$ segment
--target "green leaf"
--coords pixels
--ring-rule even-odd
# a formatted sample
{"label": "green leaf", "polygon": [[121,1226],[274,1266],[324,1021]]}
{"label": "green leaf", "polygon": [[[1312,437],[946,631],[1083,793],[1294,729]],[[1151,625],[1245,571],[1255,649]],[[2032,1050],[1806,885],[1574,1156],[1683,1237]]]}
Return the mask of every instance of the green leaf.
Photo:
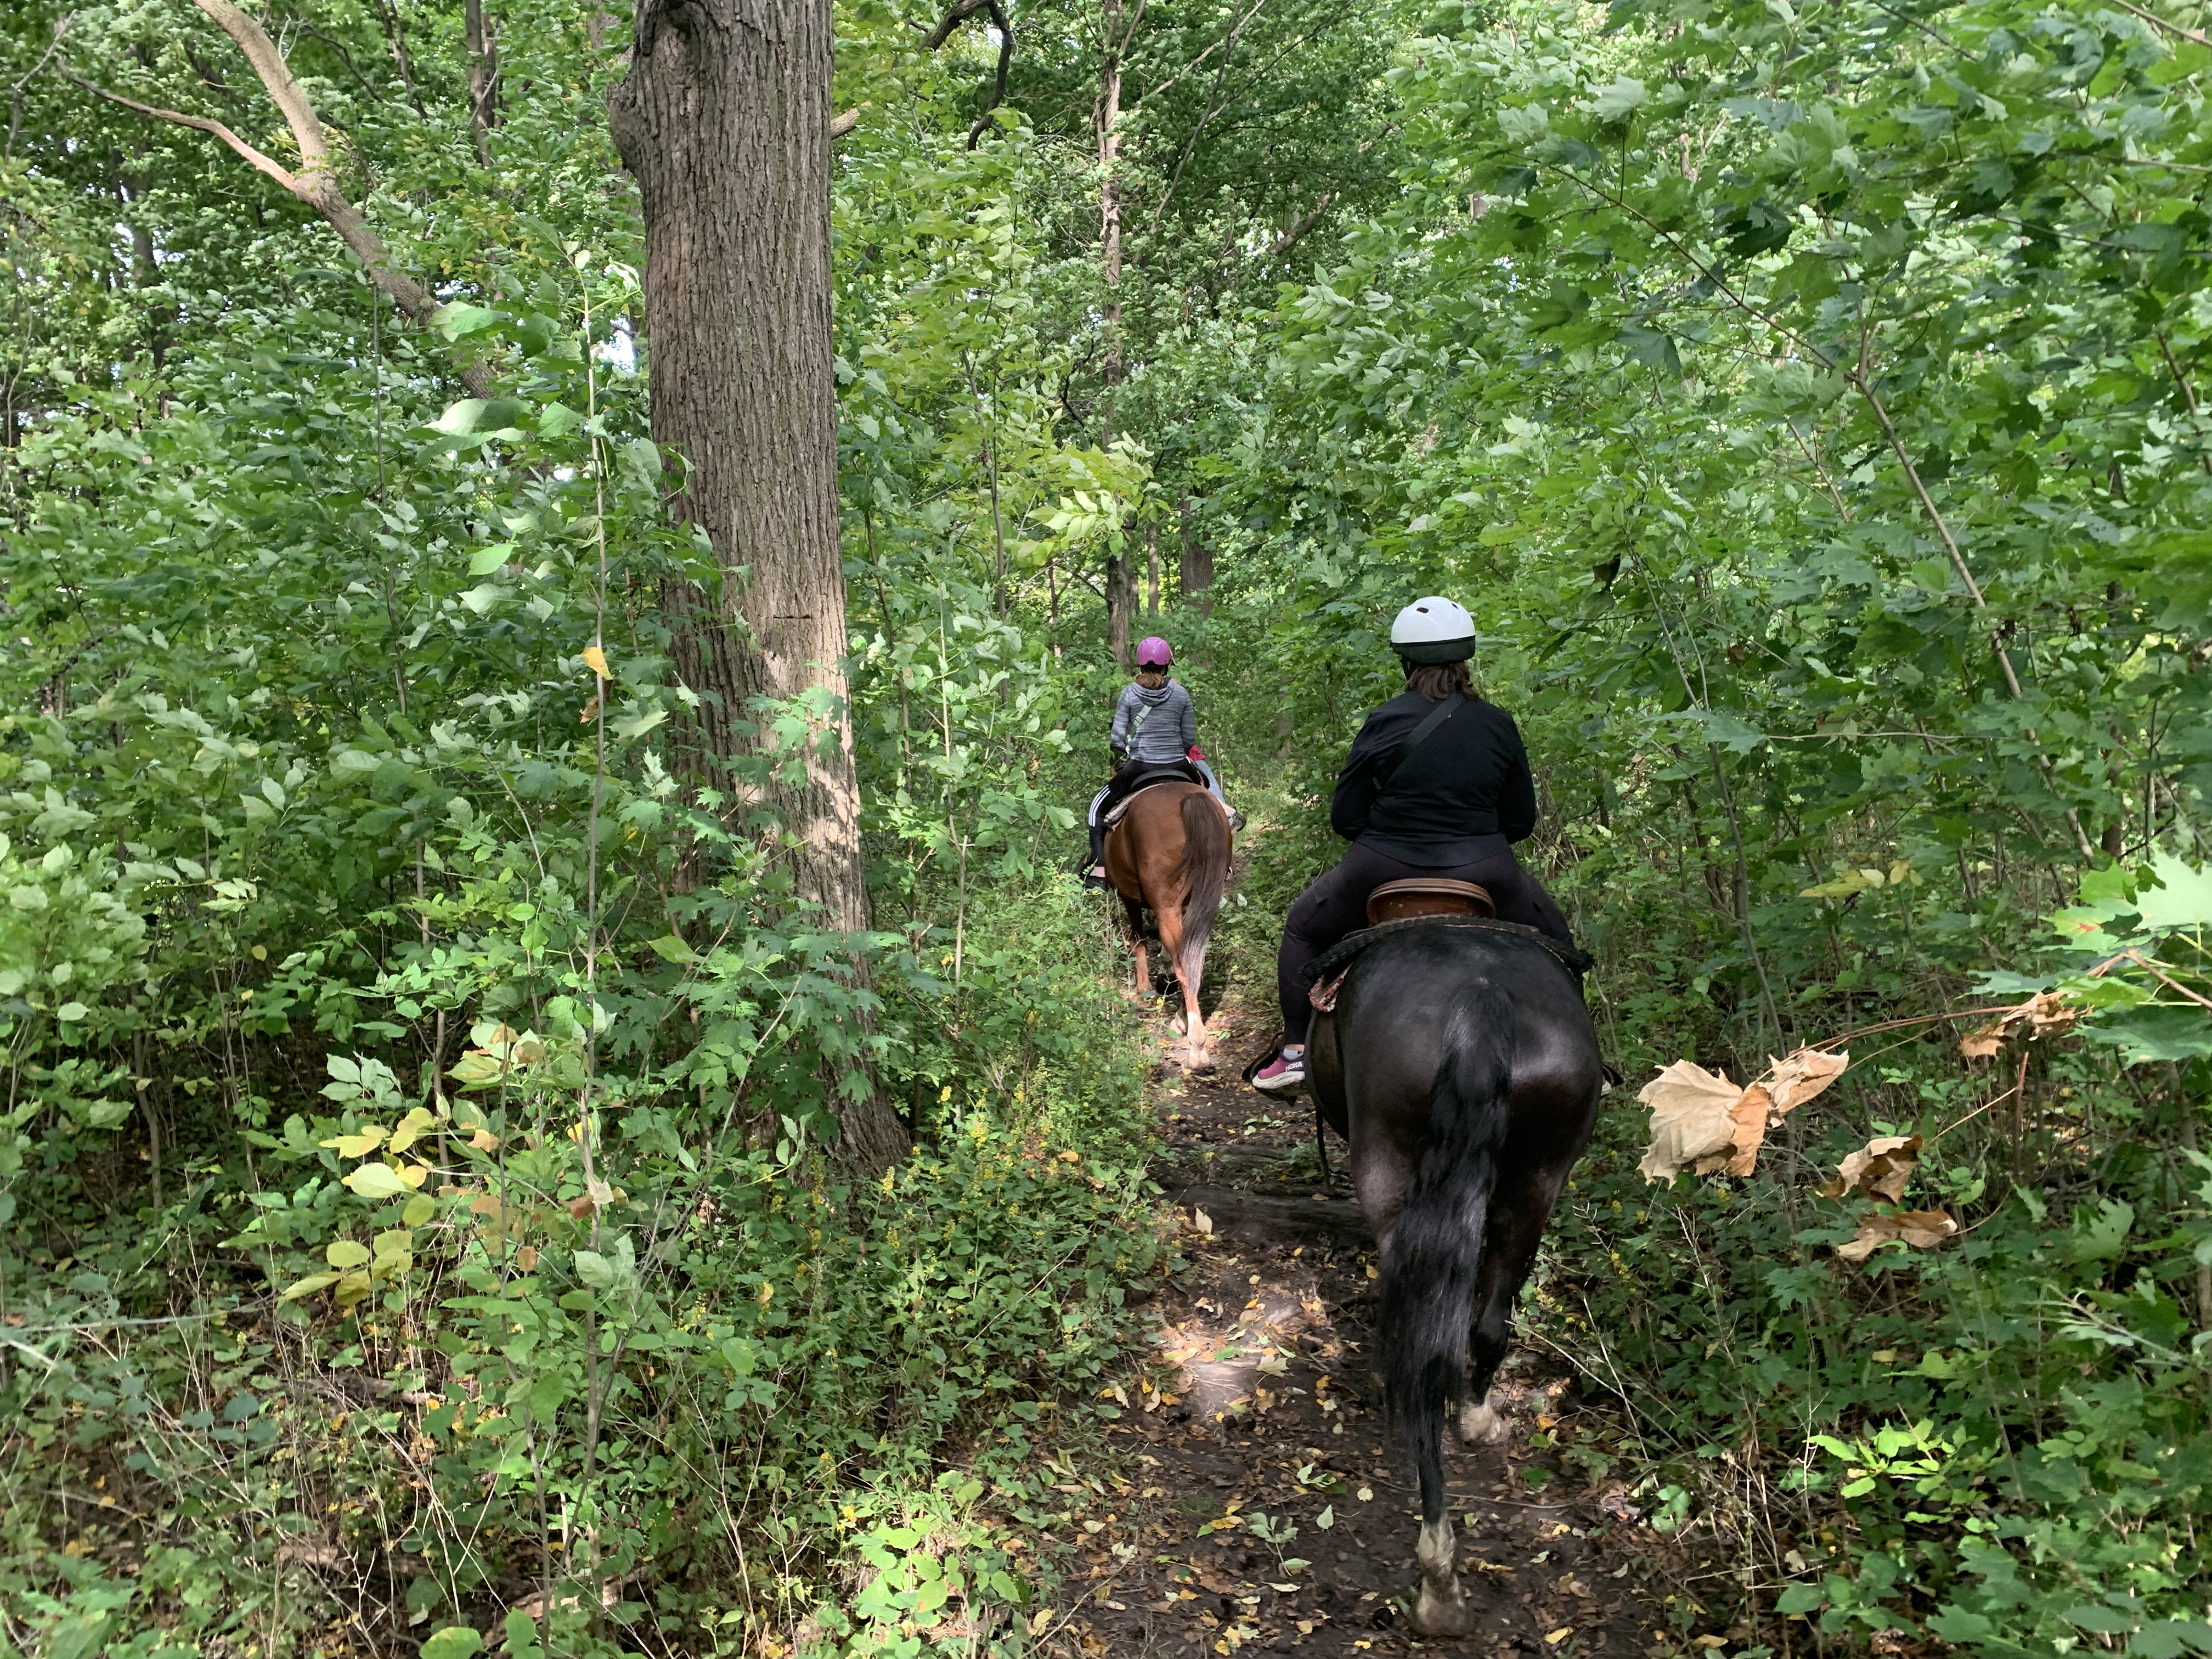
{"label": "green leaf", "polygon": [[372,1253],[369,1248],[355,1240],[341,1239],[331,1243],[325,1249],[325,1257],[330,1266],[342,1273],[367,1265],[372,1259]]}
{"label": "green leaf", "polygon": [[617,1280],[615,1265],[601,1254],[587,1250],[577,1250],[574,1252],[574,1263],[579,1278],[586,1285],[597,1290],[611,1289]]}
{"label": "green leaf", "polygon": [[378,1200],[397,1197],[409,1190],[396,1170],[381,1161],[362,1164],[343,1180],[343,1184],[367,1200]]}
{"label": "green leaf", "polygon": [[280,1301],[295,1300],[317,1292],[337,1283],[343,1275],[337,1273],[324,1273],[307,1276],[289,1286],[280,1294]]}
{"label": "green leaf", "polygon": [[650,947],[665,960],[676,963],[686,963],[697,960],[696,953],[684,939],[672,933],[648,942]]}
{"label": "green leaf", "polygon": [[421,1659],[471,1659],[483,1650],[483,1641],[479,1633],[468,1626],[448,1626],[434,1632],[422,1643],[419,1651]]}
{"label": "green leaf", "polygon": [[484,576],[497,571],[514,561],[514,544],[507,542],[491,544],[479,550],[469,559],[468,572],[472,576]]}
{"label": "green leaf", "polygon": [[402,1220],[410,1227],[421,1226],[431,1221],[436,1214],[436,1201],[428,1195],[418,1194],[409,1200],[402,1212]]}

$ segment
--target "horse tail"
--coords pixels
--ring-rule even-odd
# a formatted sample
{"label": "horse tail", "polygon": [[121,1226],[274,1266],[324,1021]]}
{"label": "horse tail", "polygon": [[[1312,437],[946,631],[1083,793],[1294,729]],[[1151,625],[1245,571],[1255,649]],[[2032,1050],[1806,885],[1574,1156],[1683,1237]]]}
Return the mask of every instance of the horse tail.
{"label": "horse tail", "polygon": [[1425,1522],[1441,1519],[1443,1475],[1441,1442],[1444,1408],[1465,1385],[1476,1277],[1500,1147],[1505,1137],[1511,1091],[1515,1011],[1505,992],[1486,982],[1468,988],[1447,1017],[1442,1058],[1432,1085],[1430,1140],[1395,1230],[1382,1285],[1380,1324],[1386,1361],[1386,1401],[1399,1432],[1408,1437],[1422,1485]]}
{"label": "horse tail", "polygon": [[1231,838],[1224,811],[1207,792],[1197,791],[1185,795],[1180,805],[1185,845],[1176,878],[1183,893],[1182,910],[1182,939],[1176,969],[1194,995],[1200,982],[1211,931],[1223,899],[1231,856]]}

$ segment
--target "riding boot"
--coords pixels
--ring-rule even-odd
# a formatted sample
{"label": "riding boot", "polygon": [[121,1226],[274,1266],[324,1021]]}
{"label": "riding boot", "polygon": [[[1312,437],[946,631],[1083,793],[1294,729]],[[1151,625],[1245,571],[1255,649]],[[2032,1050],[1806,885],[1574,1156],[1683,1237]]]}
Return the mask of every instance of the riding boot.
{"label": "riding boot", "polygon": [[1099,872],[1103,869],[1104,830],[1095,819],[1089,827],[1089,848],[1081,867],[1082,884],[1087,889],[1102,891],[1109,884]]}

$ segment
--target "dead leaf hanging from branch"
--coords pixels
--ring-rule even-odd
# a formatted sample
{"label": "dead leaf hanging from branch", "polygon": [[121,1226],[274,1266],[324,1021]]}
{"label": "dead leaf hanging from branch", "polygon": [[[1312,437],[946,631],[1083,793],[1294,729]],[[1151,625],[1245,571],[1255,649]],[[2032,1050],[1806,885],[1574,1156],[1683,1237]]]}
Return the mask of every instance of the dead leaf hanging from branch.
{"label": "dead leaf hanging from branch", "polygon": [[1850,1055],[1802,1048],[1782,1060],[1771,1060],[1763,1078],[1741,1089],[1723,1073],[1708,1072],[1685,1060],[1667,1066],[1638,1095],[1652,1112],[1650,1144],[1638,1170],[1650,1181],[1668,1180],[1688,1166],[1701,1174],[1720,1171],[1739,1178],[1753,1175],[1765,1136],[1789,1112],[1820,1094],[1848,1067]]}
{"label": "dead leaf hanging from branch", "polygon": [[1996,1018],[1966,1034],[1959,1042],[1961,1055],[1971,1060],[1993,1058],[2006,1040],[2025,1030],[2033,1040],[2072,1026],[2087,1011],[2083,1006],[2065,1002],[2057,992],[2047,991],[2035,994],[2016,1006],[2004,1010]]}
{"label": "dead leaf hanging from branch", "polygon": [[1847,1156],[1841,1164],[1838,1178],[1819,1189],[1822,1197],[1838,1198],[1854,1191],[1894,1203],[1902,1202],[1903,1189],[1917,1165],[1917,1154],[1923,1143],[1921,1136],[1881,1137],[1870,1139],[1865,1147]]}
{"label": "dead leaf hanging from branch", "polygon": [[1837,1256],[1854,1262],[1866,1260],[1881,1244],[1898,1238],[1915,1248],[1928,1248],[1958,1232],[1957,1223],[1942,1211],[1899,1211],[1873,1212],[1860,1218],[1856,1237],[1836,1249]]}

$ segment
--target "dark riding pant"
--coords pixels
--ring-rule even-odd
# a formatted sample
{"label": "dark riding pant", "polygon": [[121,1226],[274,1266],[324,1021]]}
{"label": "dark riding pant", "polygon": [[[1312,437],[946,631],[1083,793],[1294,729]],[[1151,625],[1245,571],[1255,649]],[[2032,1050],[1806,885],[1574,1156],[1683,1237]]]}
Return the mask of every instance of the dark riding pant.
{"label": "dark riding pant", "polygon": [[1109,811],[1140,782],[1176,776],[1205,787],[1206,776],[1190,762],[1148,762],[1131,760],[1122,765],[1094,805],[1090,824],[1090,852],[1084,868],[1094,867],[1103,859],[1105,820]]}
{"label": "dark riding pant", "polygon": [[1351,933],[1364,927],[1366,898],[1377,887],[1390,881],[1418,878],[1449,879],[1480,884],[1492,896],[1499,919],[1529,926],[1565,943],[1573,943],[1565,915],[1540,882],[1522,866],[1510,848],[1471,863],[1439,866],[1412,864],[1365,843],[1354,842],[1337,866],[1315,881],[1292,906],[1286,919],[1278,958],[1279,992],[1286,1043],[1303,1044],[1311,1015],[1304,968]]}

